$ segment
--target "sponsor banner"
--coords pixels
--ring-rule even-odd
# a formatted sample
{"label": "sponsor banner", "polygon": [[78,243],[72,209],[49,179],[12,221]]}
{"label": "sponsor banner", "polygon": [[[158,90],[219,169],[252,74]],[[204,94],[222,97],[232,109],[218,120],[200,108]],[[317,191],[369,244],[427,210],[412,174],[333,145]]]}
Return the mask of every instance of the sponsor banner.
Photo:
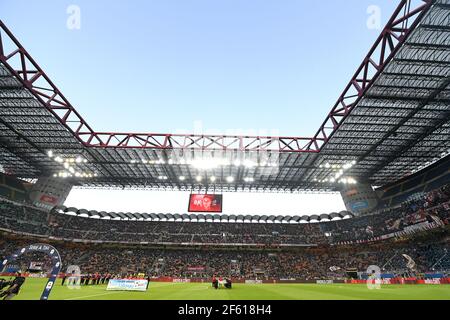
{"label": "sponsor banner", "polygon": [[352,279],[350,280],[346,280],[346,283],[357,284],[385,284],[383,285],[393,284],[393,280],[392,282],[391,279],[369,279],[365,280],[361,279]]}
{"label": "sponsor banner", "polygon": [[47,195],[46,196],[45,194],[40,197],[40,201],[43,202],[50,203],[56,205],[58,201],[59,200],[55,197]]}
{"label": "sponsor banner", "polygon": [[346,280],[346,283],[353,284],[390,284],[390,279],[382,279],[384,280],[378,279],[349,279],[351,280]]}
{"label": "sponsor banner", "polygon": [[187,271],[205,271],[205,267],[201,266],[190,266],[192,267],[187,267]]}
{"label": "sponsor banner", "polygon": [[390,279],[380,279],[364,280],[358,279],[346,280],[345,283],[358,284],[368,284],[366,283],[377,284],[389,285],[398,284],[406,285],[425,284],[431,284],[442,285],[450,283],[450,278],[434,279],[430,279],[420,280],[416,278],[394,278]]}
{"label": "sponsor banner", "polygon": [[441,279],[437,278],[433,279],[425,279],[424,282],[426,284],[434,284],[438,285],[441,284]]}
{"label": "sponsor banner", "polygon": [[261,284],[264,282],[261,280],[245,280],[245,284]]}
{"label": "sponsor banner", "polygon": [[46,278],[47,276],[47,274],[43,273],[32,273],[27,275],[29,276],[27,277],[34,278]]}
{"label": "sponsor banner", "polygon": [[316,283],[319,284],[332,284],[335,282],[332,280],[317,280]]}
{"label": "sponsor banner", "polygon": [[361,201],[355,202],[350,204],[350,206],[353,212],[354,211],[358,212],[360,211],[368,208],[369,206],[369,205],[368,201],[364,200],[365,201]]}
{"label": "sponsor banner", "polygon": [[172,281],[172,282],[177,283],[187,283],[191,282],[191,279],[190,279],[174,278]]}
{"label": "sponsor banner", "polygon": [[146,291],[148,282],[147,280],[140,280],[118,279],[111,279],[108,284],[107,289],[107,290],[134,291]]}

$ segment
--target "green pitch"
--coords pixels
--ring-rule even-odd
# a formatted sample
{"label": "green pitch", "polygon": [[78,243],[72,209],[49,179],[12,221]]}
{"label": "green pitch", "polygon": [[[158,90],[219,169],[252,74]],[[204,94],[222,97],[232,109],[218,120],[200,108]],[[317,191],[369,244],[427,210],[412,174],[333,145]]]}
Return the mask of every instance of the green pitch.
{"label": "green pitch", "polygon": [[[129,292],[107,291],[105,285],[81,287],[80,289],[70,289],[66,286],[62,286],[59,279],[50,296],[50,300],[254,300],[358,300],[362,299],[377,300],[416,300],[421,299],[444,300],[450,300],[450,285],[384,285],[378,290],[369,290],[366,285],[338,284],[329,285],[307,284],[265,284],[261,285],[239,284],[233,284],[233,290],[227,290],[223,289],[215,290],[207,283],[150,283],[148,292]],[[23,286],[21,292],[14,300],[38,300],[46,283],[46,279],[39,279],[29,278]]]}

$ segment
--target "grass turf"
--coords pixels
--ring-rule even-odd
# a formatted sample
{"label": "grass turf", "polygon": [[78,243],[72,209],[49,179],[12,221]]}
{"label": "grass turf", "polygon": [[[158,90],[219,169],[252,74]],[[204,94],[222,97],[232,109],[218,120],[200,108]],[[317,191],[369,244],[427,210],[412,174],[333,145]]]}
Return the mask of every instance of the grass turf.
{"label": "grass turf", "polygon": [[[208,283],[171,283],[151,282],[147,292],[106,291],[106,285],[83,286],[79,289],[70,289],[66,286],[61,286],[61,280],[58,280],[50,295],[50,300],[450,300],[450,285],[383,285],[380,290],[369,290],[366,285],[352,284],[334,284],[330,285],[308,284],[263,284],[259,285],[247,284],[233,284],[233,290],[228,290],[223,289],[215,290]],[[35,300],[39,299],[47,279],[28,278],[18,296],[13,300]]]}
{"label": "grass turf", "polygon": [[[147,292],[136,292],[106,291],[106,285],[83,286],[79,289],[70,289],[66,286],[61,286],[61,280],[58,280],[50,295],[50,300],[450,300],[450,285],[384,285],[378,290],[369,290],[366,285],[346,284],[321,285],[317,284],[264,284],[260,285],[240,284],[233,284],[233,290],[220,289],[215,291],[208,283],[161,283],[155,282],[151,283]],[[45,279],[28,278],[20,293],[14,300],[38,300],[47,280]]]}

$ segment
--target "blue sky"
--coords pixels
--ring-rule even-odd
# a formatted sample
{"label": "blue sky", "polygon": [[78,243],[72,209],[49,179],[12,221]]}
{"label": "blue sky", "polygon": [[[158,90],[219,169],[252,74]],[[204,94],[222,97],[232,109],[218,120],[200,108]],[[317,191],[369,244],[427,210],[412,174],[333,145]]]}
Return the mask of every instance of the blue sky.
{"label": "blue sky", "polygon": [[[107,1],[103,0],[55,1],[1,0],[0,5],[0,16],[7,25],[92,127],[99,131],[133,131],[162,133],[182,131],[193,132],[196,121],[201,121],[203,129],[226,133],[241,129],[245,132],[278,132],[282,135],[309,136],[314,134],[380,32],[367,27],[367,8],[371,5],[380,6],[383,26],[399,1],[385,0],[326,0],[322,1],[278,0],[209,0]],[[81,29],[69,30],[66,26],[67,6],[76,4],[81,10]]]}
{"label": "blue sky", "polygon": [[[98,131],[172,133],[198,131],[199,124],[207,132],[258,134],[276,134],[290,136],[313,136],[381,31],[367,27],[369,5],[377,5],[381,10],[381,23],[383,27],[399,2],[390,0],[334,0],[312,1],[288,0],[186,0],[121,1],[91,0],[57,1],[1,0],[0,5],[0,17],[7,25],[65,95],[93,128]],[[125,210],[137,193],[124,194],[114,203],[107,192],[78,190],[67,199],[70,205],[107,210],[106,206]],[[327,196],[327,201],[313,201],[304,214],[329,212],[344,208],[340,196]],[[257,196],[231,195],[235,204],[249,203],[248,207],[257,211],[270,207]],[[77,5],[80,10],[81,29],[67,29],[68,5]],[[291,210],[305,203],[298,194],[288,201],[285,196],[285,207]],[[170,211],[183,212],[186,207],[185,195],[179,196],[179,209],[171,207]],[[153,193],[162,208],[171,201],[170,195],[165,199]],[[148,211],[148,201],[139,201],[135,210]],[[266,201],[277,203],[276,195]],[[225,213],[236,213],[234,209]]]}

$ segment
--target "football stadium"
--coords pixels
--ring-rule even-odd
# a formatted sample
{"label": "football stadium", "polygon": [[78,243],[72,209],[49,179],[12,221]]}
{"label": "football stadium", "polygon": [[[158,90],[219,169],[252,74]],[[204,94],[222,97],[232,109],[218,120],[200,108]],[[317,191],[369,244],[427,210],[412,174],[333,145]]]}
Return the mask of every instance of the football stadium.
{"label": "football stadium", "polygon": [[[15,27],[0,19],[0,263],[0,300],[450,300],[450,0],[398,0],[367,55],[355,62],[360,65],[335,102],[323,115],[324,119],[313,136],[288,136],[158,133],[100,131],[83,116],[58,87],[67,85],[60,83],[33,58],[33,50],[15,34]],[[185,192],[184,210],[174,212],[155,210],[149,202],[147,211],[97,209],[65,203],[73,190],[97,190]],[[278,214],[245,212],[229,214],[223,211],[232,194],[253,194],[275,197],[285,194],[332,194],[340,196],[345,207],[318,214],[286,214],[281,207]],[[133,95],[133,79],[124,74],[111,95]],[[102,77],[99,73],[79,64],[83,77]],[[52,48],[51,29],[39,41],[44,47]],[[55,69],[73,62],[55,59]],[[130,74],[151,71],[131,69]]]}

